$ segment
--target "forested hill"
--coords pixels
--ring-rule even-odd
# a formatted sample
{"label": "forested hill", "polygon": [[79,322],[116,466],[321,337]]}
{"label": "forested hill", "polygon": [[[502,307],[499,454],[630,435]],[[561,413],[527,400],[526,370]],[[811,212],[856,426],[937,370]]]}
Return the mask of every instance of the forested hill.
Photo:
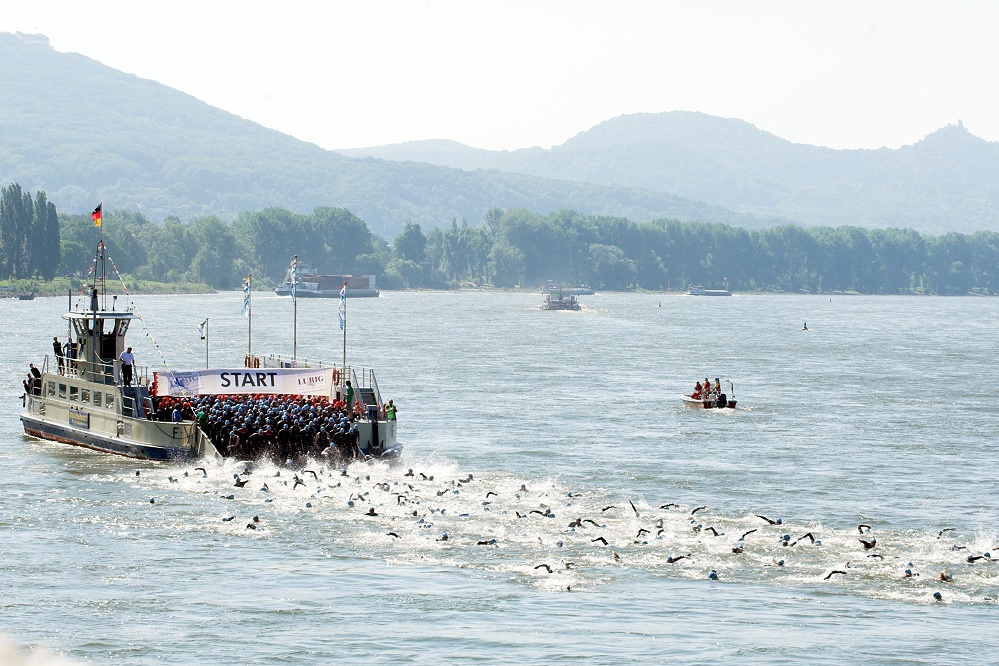
{"label": "forested hill", "polygon": [[18,183],[27,191],[44,191],[63,213],[87,213],[101,200],[108,209],[132,209],[155,221],[173,215],[186,222],[199,215],[214,214],[227,221],[243,211],[280,207],[303,214],[323,206],[346,208],[365,221],[372,232],[393,239],[408,219],[429,229],[461,218],[478,225],[489,208],[521,208],[543,213],[569,208],[585,213],[625,217],[637,221],[665,218],[726,223],[746,227],[768,226],[773,223],[662,192],[498,172],[471,172],[424,164],[348,158],[227,113],[161,84],[119,72],[81,55],[56,52],[43,36],[0,33],[0,89],[4,90],[0,111],[0,185]]}
{"label": "forested hill", "polygon": [[743,121],[686,112],[624,115],[600,124],[551,149],[532,148],[514,151],[491,151],[472,148],[450,141],[421,141],[379,147],[339,151],[346,155],[423,162],[471,170],[487,169],[656,190],[763,217],[784,217],[805,225],[846,225],[911,228],[927,233],[968,232],[999,229],[999,143],[986,141],[969,133],[958,120],[914,144],[897,149],[839,150],[791,143]]}

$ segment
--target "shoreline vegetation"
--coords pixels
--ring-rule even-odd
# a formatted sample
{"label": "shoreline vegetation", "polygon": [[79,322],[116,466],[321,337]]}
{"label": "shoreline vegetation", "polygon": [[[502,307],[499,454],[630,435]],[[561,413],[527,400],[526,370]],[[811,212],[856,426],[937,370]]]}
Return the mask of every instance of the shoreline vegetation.
{"label": "shoreline vegetation", "polygon": [[[66,296],[68,292],[77,296],[91,281],[80,278],[59,277],[49,281],[30,279],[0,280],[0,298],[13,298],[23,295],[31,295],[38,297]],[[142,294],[212,294],[218,292],[209,285],[185,282],[173,283],[134,279],[126,276],[120,281],[110,278],[107,282],[108,294],[123,294],[122,281],[129,295]]]}
{"label": "shoreline vegetation", "polygon": [[665,293],[672,284],[680,294],[691,283],[743,293],[999,295],[999,233],[989,231],[928,237],[909,229],[887,228],[777,226],[760,230],[676,220],[633,221],[566,210],[543,214],[521,209],[490,209],[478,226],[454,219],[426,232],[409,220],[390,244],[347,208],[320,207],[305,215],[277,207],[245,212],[229,223],[211,215],[185,222],[173,216],[157,223],[134,211],[96,209],[89,215],[60,215],[42,191],[33,196],[12,183],[0,192],[0,276],[15,279],[14,290],[22,294],[60,294],[83,284],[61,283],[54,276],[81,276],[98,240],[105,245],[108,276],[127,276],[129,293],[201,293],[238,289],[249,275],[256,291],[285,282],[295,256],[298,274],[374,275],[381,290],[473,288],[587,284],[597,291]]}
{"label": "shoreline vegetation", "polygon": [[[22,295],[31,295],[35,297],[64,297],[69,289],[74,296],[80,294],[89,281],[77,277],[71,278],[61,277],[50,281],[32,280],[0,280],[0,298],[15,298]],[[177,295],[212,294],[228,292],[239,293],[238,289],[214,289],[210,285],[185,282],[174,283],[134,279],[125,275],[123,281],[129,295]],[[937,294],[918,291],[896,294],[867,294],[856,291],[824,291],[732,290],[733,296],[791,295],[796,296],[905,296],[986,297],[994,295],[972,291],[961,294]],[[384,292],[481,292],[542,294],[542,287],[525,286],[501,287],[488,284],[463,283],[456,287],[438,288],[422,287],[380,288]],[[602,292],[644,294],[666,296],[686,296],[687,289],[654,290],[638,288],[626,289],[595,289],[595,296]],[[119,280],[108,280],[108,294],[123,294]],[[262,286],[252,291],[258,293],[274,295],[271,286]],[[562,285],[568,289],[572,285]]]}

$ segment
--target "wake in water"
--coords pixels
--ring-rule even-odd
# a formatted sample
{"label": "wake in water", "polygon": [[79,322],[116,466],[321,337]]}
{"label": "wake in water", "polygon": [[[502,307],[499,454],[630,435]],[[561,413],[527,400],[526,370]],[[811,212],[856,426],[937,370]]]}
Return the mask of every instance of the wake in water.
{"label": "wake in water", "polygon": [[135,472],[134,482],[159,496],[150,498],[151,505],[169,504],[172,493],[208,493],[224,504],[220,515],[205,516],[203,527],[234,535],[298,539],[317,520],[324,551],[330,538],[359,556],[378,557],[399,565],[430,564],[487,570],[513,576],[545,590],[578,590],[608,582],[618,566],[667,577],[797,587],[918,603],[991,602],[999,601],[999,549],[995,534],[964,535],[949,527],[923,533],[895,531],[865,524],[849,529],[824,527],[821,523],[800,523],[770,514],[720,515],[707,505],[689,506],[672,502],[669,498],[627,498],[602,489],[579,492],[554,480],[527,480],[501,474],[466,473],[448,464],[428,463],[411,468],[381,463],[359,463],[341,471],[318,464],[296,469],[236,462],[202,463],[190,467],[150,468]]}

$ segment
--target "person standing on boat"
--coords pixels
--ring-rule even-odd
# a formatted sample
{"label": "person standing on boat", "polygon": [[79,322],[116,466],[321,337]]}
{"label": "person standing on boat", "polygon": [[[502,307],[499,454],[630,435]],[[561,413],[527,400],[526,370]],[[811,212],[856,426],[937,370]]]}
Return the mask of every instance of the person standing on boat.
{"label": "person standing on boat", "polygon": [[68,340],[63,347],[63,356],[65,360],[67,376],[75,373],[76,345],[72,340]]}
{"label": "person standing on boat", "polygon": [[392,399],[391,398],[385,408],[385,416],[387,421],[392,421],[396,420],[397,409]]}
{"label": "person standing on boat", "polygon": [[132,347],[129,347],[120,355],[122,386],[131,386],[133,372],[134,356],[132,352]]}
{"label": "person standing on boat", "polygon": [[58,363],[58,373],[63,376],[64,373],[64,368],[63,347],[59,341],[57,336],[53,336],[53,350]]}
{"label": "person standing on boat", "polygon": [[350,380],[346,380],[345,399],[345,404],[348,412],[352,411],[354,406],[354,397],[355,393]]}
{"label": "person standing on boat", "polygon": [[35,367],[33,363],[29,363],[30,371],[29,375],[32,381],[32,391],[34,395],[41,395],[41,391],[42,377],[41,373],[37,367]]}

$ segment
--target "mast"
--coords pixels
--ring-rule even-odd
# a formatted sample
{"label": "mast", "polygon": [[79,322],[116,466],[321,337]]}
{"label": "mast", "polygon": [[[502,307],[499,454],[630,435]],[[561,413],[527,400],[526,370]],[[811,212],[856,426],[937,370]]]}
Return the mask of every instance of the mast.
{"label": "mast", "polygon": [[252,364],[252,313],[251,296],[252,290],[251,288],[252,274],[251,272],[244,281],[244,297],[243,314],[247,317],[248,323],[248,345],[247,358],[248,364]]}
{"label": "mast", "polygon": [[297,277],[297,255],[295,255],[292,263],[291,284],[291,293],[293,305],[293,362],[297,367],[297,299],[296,295]]}
{"label": "mast", "polygon": [[342,376],[346,377],[346,294],[347,282],[345,281],[342,288],[339,309],[340,327],[343,333],[343,347]]}

